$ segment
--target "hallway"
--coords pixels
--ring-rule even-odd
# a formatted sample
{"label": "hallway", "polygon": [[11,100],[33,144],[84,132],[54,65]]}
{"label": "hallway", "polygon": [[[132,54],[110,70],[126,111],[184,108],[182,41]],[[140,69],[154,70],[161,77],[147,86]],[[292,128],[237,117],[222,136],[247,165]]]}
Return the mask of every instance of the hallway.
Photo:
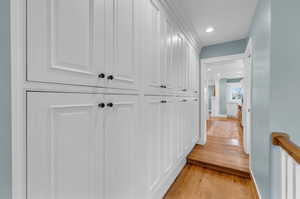
{"label": "hallway", "polygon": [[239,121],[235,119],[219,118],[211,118],[208,122],[207,142],[204,146],[196,145],[195,147],[188,157],[188,163],[168,192],[164,199],[230,199],[234,198],[239,199],[250,199],[255,198],[255,189],[250,177],[248,157],[243,151],[242,138],[242,129]]}

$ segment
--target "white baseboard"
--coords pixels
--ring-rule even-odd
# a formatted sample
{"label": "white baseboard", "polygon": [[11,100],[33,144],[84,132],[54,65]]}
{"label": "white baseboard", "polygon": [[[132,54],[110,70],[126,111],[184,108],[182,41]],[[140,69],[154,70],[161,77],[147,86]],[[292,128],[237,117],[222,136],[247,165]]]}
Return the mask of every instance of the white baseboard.
{"label": "white baseboard", "polygon": [[184,157],[172,171],[171,171],[166,179],[159,187],[155,192],[152,198],[153,199],[162,199],[168,190],[175,180],[182,170],[186,163],[186,159]]}
{"label": "white baseboard", "polygon": [[253,181],[257,192],[259,197],[259,199],[262,199],[260,191],[255,179],[255,178],[253,174],[251,167],[249,168],[250,172],[251,178]]}

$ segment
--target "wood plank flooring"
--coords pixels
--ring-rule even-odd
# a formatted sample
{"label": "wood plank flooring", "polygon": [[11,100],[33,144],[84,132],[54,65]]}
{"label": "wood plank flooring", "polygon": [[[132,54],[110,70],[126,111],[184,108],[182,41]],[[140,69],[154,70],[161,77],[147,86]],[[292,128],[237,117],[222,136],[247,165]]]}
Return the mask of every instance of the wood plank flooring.
{"label": "wood plank flooring", "polygon": [[208,121],[208,135],[207,142],[204,146],[196,145],[196,146],[188,157],[188,163],[197,165],[225,172],[232,174],[241,176],[245,177],[249,177],[250,174],[249,169],[249,159],[248,155],[243,152],[243,145],[242,130],[239,121],[234,119],[227,119],[213,118]]}
{"label": "wood plank flooring", "polygon": [[164,198],[165,199],[254,199],[256,198],[251,179],[249,178],[238,177],[238,176],[227,174],[193,165],[187,164],[174,183],[168,191]]}
{"label": "wood plank flooring", "polygon": [[208,137],[207,144],[204,146],[197,145],[188,157],[188,163],[182,171],[174,183],[165,195],[164,199],[258,199],[254,184],[249,176],[248,156],[243,152],[242,137],[242,130],[239,121],[235,119],[213,118],[208,121]]}

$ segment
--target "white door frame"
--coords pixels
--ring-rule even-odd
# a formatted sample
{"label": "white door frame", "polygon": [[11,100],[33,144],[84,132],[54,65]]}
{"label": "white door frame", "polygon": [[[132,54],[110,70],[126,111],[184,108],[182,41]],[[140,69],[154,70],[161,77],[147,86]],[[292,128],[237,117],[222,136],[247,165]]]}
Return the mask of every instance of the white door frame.
{"label": "white door frame", "polygon": [[246,57],[245,60],[244,58],[246,77],[247,75],[246,84],[246,95],[244,99],[245,105],[243,108],[243,121],[244,129],[243,127],[244,135],[244,141],[243,139],[244,145],[244,149],[245,153],[250,154],[251,152],[251,138],[252,116],[251,112],[252,104],[251,100],[252,98],[252,41],[250,37],[245,53]]}
{"label": "white door frame", "polygon": [[226,56],[216,57],[211,58],[201,59],[201,81],[200,85],[201,87],[200,91],[201,99],[202,99],[200,103],[201,103],[200,107],[201,107],[201,122],[200,128],[201,128],[200,133],[200,137],[199,144],[203,146],[206,142],[207,138],[207,129],[206,122],[208,118],[209,114],[208,113],[208,91],[207,72],[207,65],[211,63],[221,62],[226,61],[242,59],[244,59],[248,56],[244,53],[240,54],[238,54]]}

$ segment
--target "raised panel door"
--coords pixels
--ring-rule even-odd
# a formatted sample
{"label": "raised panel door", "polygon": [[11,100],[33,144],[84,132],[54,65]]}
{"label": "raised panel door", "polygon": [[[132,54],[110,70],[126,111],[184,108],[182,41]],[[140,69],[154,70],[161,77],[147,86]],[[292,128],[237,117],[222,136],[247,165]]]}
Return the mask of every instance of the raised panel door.
{"label": "raised panel door", "polygon": [[135,24],[140,16],[135,16],[135,11],[140,8],[137,6],[141,5],[137,3],[136,0],[115,0],[111,1],[107,1],[108,4],[113,4],[113,21],[112,19],[113,27],[113,53],[112,62],[107,68],[107,78],[108,76],[107,87],[123,88],[136,89],[138,85],[138,76],[137,65],[135,61],[135,57],[137,49],[135,48],[136,40],[136,34],[141,34],[138,32],[136,32],[136,24]]}
{"label": "raised panel door", "polygon": [[150,97],[146,97],[145,104],[144,119],[145,117],[144,124],[145,130],[147,133],[147,146],[146,144],[147,152],[147,172],[148,176],[147,183],[147,190],[150,195],[153,195],[157,189],[159,187],[162,175],[163,158],[162,149],[163,138],[162,137],[162,129],[161,127],[162,123],[161,119],[162,99],[161,97],[148,96]]}
{"label": "raised panel door", "polygon": [[103,99],[102,95],[49,93],[28,92],[27,97],[28,102],[27,105],[28,110],[27,115],[27,193],[28,199],[63,199],[67,198],[82,199],[82,198],[95,199],[104,198],[103,191],[104,184],[103,179],[104,169],[103,165],[104,159],[103,147],[104,145],[103,110],[97,106]]}
{"label": "raised panel door", "polygon": [[105,71],[104,55],[105,23],[104,19],[105,9],[104,0],[27,0],[27,79],[31,81],[50,82],[68,84],[85,85],[94,86],[98,85],[103,86],[106,82],[102,79],[98,78],[99,74]]}
{"label": "raised panel door", "polygon": [[151,0],[147,0],[146,3],[146,29],[145,33],[146,41],[146,47],[149,49],[146,49],[146,53],[145,60],[146,58],[145,69],[145,75],[146,85],[147,89],[160,88],[161,85],[162,87],[161,60],[161,51],[163,50],[161,40],[161,29],[163,32],[163,23],[161,23],[161,18],[160,11],[156,4],[152,1]]}
{"label": "raised panel door", "polygon": [[139,165],[135,163],[139,160],[134,155],[134,150],[141,150],[135,147],[139,144],[137,138],[138,112],[139,104],[137,96],[123,95],[104,95],[107,102],[107,106],[104,120],[105,134],[105,189],[106,199],[117,199],[121,198],[128,199],[135,199],[137,190],[135,190],[138,185],[136,179],[136,175],[135,170]]}

